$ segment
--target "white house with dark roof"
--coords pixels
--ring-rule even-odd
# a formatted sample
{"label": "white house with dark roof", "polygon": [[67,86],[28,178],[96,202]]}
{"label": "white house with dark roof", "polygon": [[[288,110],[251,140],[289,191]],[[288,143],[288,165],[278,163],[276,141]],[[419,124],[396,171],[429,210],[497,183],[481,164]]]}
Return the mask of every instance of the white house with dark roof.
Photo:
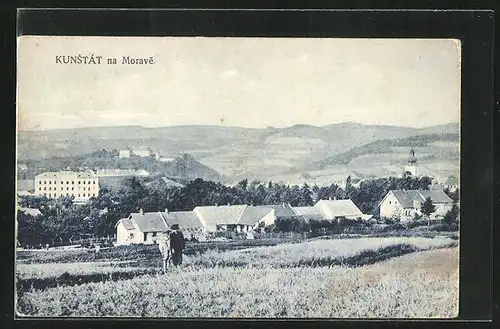
{"label": "white house with dark roof", "polygon": [[126,218],[119,220],[115,226],[117,230],[117,245],[128,244],[153,244],[169,230],[169,227],[165,219],[167,214],[162,212],[143,212],[142,210],[138,213],[132,213]]}
{"label": "white house with dark roof", "polygon": [[381,218],[400,218],[402,222],[410,221],[416,214],[421,215],[421,209],[422,205],[428,197],[431,199],[436,209],[434,213],[429,216],[433,219],[438,219],[443,217],[452,206],[453,200],[441,190],[432,189],[434,190],[391,190],[386,195],[379,203],[380,215]]}

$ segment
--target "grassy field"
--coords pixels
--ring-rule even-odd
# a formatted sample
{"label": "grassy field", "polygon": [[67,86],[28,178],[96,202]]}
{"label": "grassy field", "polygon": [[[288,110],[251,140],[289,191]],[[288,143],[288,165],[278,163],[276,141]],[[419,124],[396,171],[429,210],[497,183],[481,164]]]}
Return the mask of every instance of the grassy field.
{"label": "grassy field", "polygon": [[17,309],[20,314],[30,316],[75,316],[90,317],[113,316],[184,317],[388,317],[395,318],[418,317],[455,317],[458,311],[458,260],[457,241],[446,238],[399,238],[371,238],[336,240],[319,240],[272,246],[249,247],[241,250],[210,250],[196,252],[186,256],[183,267],[169,270],[167,274],[159,274],[159,258],[153,251],[127,261],[101,259],[95,262],[32,263],[16,264],[18,294]]}

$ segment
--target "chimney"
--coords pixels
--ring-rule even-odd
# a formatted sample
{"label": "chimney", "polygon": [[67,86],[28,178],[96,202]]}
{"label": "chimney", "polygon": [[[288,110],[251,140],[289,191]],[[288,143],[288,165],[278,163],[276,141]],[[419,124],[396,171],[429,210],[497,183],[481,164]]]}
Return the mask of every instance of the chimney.
{"label": "chimney", "polygon": [[282,206],[282,207],[286,207],[286,205],[283,201]]}
{"label": "chimney", "polygon": [[337,200],[337,197],[335,195],[334,200]]}
{"label": "chimney", "polygon": [[331,199],[333,198],[329,197],[329,201],[333,200]]}
{"label": "chimney", "polygon": [[230,206],[230,203],[228,201],[227,206]]}
{"label": "chimney", "polygon": [[215,203],[215,207],[219,206],[217,205],[219,204]]}
{"label": "chimney", "polygon": [[168,214],[169,212],[168,208],[165,208],[165,213]]}
{"label": "chimney", "polygon": [[143,208],[140,208],[140,211],[139,211],[141,215],[145,215],[144,214]]}

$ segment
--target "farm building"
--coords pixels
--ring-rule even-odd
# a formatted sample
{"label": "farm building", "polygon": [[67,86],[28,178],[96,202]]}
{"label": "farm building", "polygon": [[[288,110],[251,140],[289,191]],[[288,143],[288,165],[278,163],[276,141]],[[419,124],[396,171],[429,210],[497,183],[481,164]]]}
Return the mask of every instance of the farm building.
{"label": "farm building", "polygon": [[271,206],[259,206],[237,205],[228,205],[226,206],[202,206],[196,207],[193,211],[199,218],[206,233],[214,232],[220,230],[233,230],[239,232],[246,232],[252,230],[260,225],[267,226],[274,224],[276,213],[276,209]]}
{"label": "farm building", "polygon": [[123,149],[119,151],[119,157],[122,158],[129,158],[131,155],[131,150],[127,148],[128,149]]}
{"label": "farm building", "polygon": [[421,215],[421,205],[425,202],[426,198],[430,198],[436,208],[435,212],[429,216],[433,219],[438,219],[443,217],[447,211],[451,209],[453,201],[441,190],[432,189],[434,190],[390,190],[387,194],[379,203],[381,218],[388,218],[399,217],[403,222],[411,220],[416,214]]}
{"label": "farm building", "polygon": [[164,217],[166,221],[168,226],[170,227],[174,224],[179,224],[180,229],[183,231],[186,238],[191,238],[189,237],[194,236],[200,239],[200,235],[202,235],[203,229],[200,221],[198,217],[194,212],[190,211],[173,212],[169,212],[166,209]]}
{"label": "farm building", "polygon": [[146,213],[142,212],[130,214],[129,218],[123,218],[116,224],[117,236],[117,244],[137,244],[142,243],[147,244],[156,243],[157,239],[165,233],[174,224],[179,224],[180,229],[184,232],[186,238],[193,236],[199,240],[204,238],[207,233],[212,233],[219,231],[250,232],[260,227],[265,227],[274,224],[276,218],[280,218],[294,216],[295,214],[289,205],[254,206],[242,205],[228,205],[226,206],[200,206],[191,211],[170,212],[166,209],[162,212],[154,212]]}
{"label": "farm building", "polygon": [[130,244],[152,244],[157,243],[157,241],[169,228],[165,219],[166,213],[158,212],[148,212],[146,213],[141,210],[139,213],[133,213],[127,218],[120,219],[115,226],[117,230],[117,245]]}
{"label": "farm building", "polygon": [[449,176],[447,180],[444,183],[445,188],[447,188],[452,192],[456,191],[459,187],[459,181],[457,177],[453,176]]}
{"label": "farm building", "polygon": [[322,219],[333,220],[337,218],[358,219],[369,220],[372,216],[361,213],[363,212],[349,199],[345,200],[319,200],[314,206],[310,207],[295,207],[293,208],[297,215],[303,216],[305,218],[318,218]]}

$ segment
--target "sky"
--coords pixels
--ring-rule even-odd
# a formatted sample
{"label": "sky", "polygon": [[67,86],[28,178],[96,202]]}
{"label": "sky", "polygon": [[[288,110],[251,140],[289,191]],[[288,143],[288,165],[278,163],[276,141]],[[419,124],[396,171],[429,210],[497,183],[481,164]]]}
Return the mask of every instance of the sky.
{"label": "sky", "polygon": [[[417,128],[460,121],[460,42],[452,39],[339,39],[317,38],[206,38],[184,37],[45,37],[23,36],[18,39],[18,130],[23,131],[84,127],[129,126],[160,127],[178,125],[222,125],[254,128],[291,126],[296,124],[325,125],[346,122],[368,124],[405,126]],[[56,56],[77,54],[102,56],[101,65],[56,64]],[[154,64],[140,65],[121,64],[123,56],[134,58],[154,58]],[[107,64],[107,58],[117,58],[117,65]]]}

